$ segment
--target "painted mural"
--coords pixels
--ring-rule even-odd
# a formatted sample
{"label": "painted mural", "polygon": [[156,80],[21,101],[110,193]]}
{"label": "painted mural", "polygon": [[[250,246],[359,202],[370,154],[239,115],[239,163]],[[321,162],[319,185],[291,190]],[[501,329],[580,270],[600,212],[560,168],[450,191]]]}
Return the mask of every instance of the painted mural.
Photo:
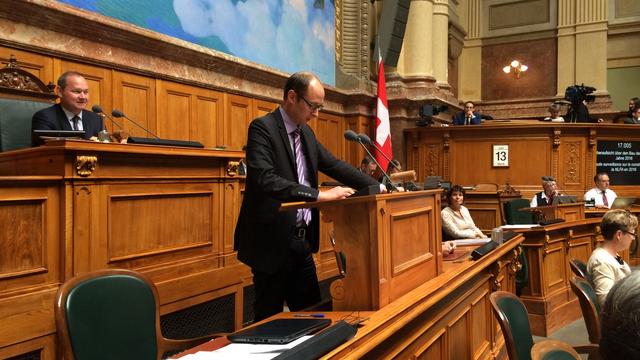
{"label": "painted mural", "polygon": [[335,84],[335,7],[334,0],[58,0],[64,3],[101,14],[145,28],[223,52],[289,73],[304,70],[315,72],[326,84]]}

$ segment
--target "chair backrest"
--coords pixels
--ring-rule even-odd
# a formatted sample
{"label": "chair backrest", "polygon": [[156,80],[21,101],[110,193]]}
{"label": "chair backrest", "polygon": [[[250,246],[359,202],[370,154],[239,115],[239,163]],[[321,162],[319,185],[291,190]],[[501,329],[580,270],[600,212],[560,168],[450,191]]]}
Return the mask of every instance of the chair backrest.
{"label": "chair backrest", "polygon": [[601,333],[600,322],[600,306],[595,291],[589,282],[585,278],[572,277],[570,280],[570,286],[578,298],[588,334],[590,343],[597,344],[600,342]]}
{"label": "chair backrest", "polygon": [[574,274],[578,277],[580,277],[587,280],[590,280],[590,276],[587,270],[587,265],[582,261],[578,259],[574,258],[573,258],[569,260],[570,267]]}
{"label": "chair backrest", "polygon": [[545,339],[534,344],[531,350],[531,358],[534,360],[579,360],[582,359],[572,346],[562,341],[550,339]]}
{"label": "chair backrest", "polygon": [[78,360],[89,359],[156,359],[158,355],[159,318],[157,291],[153,283],[140,274],[127,270],[100,270],[74,278],[64,283],[58,292],[55,306],[57,331],[61,341],[65,358]]}
{"label": "chair backrest", "polygon": [[56,97],[53,84],[46,85],[34,75],[20,68],[15,57],[12,54],[5,68],[0,69],[0,151],[14,150],[31,146],[32,140],[32,115],[37,111],[52,105]]}
{"label": "chair backrest", "polygon": [[533,340],[527,311],[524,305],[520,299],[512,293],[501,291],[495,291],[490,296],[490,301],[494,312],[497,318],[504,337],[508,355],[510,360],[526,360],[531,359],[531,349],[533,345]]}
{"label": "chair backrest", "polygon": [[504,207],[505,219],[506,223],[511,225],[520,224],[533,224],[533,217],[532,213],[524,211],[519,211],[519,209],[525,208],[530,206],[529,200],[524,199],[515,199],[504,203]]}
{"label": "chair backrest", "polygon": [[51,106],[51,103],[24,100],[10,99],[4,99],[0,98],[0,151],[16,150],[17,149],[31,147],[32,143],[32,115],[39,110]]}

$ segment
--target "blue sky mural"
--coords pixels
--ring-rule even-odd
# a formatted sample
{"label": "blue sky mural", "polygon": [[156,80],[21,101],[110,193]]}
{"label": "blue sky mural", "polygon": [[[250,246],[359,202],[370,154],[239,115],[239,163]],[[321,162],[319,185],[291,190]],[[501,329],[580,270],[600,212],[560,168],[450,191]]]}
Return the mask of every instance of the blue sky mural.
{"label": "blue sky mural", "polygon": [[302,70],[315,72],[327,84],[335,85],[335,6],[333,0],[59,0],[61,2],[111,17],[142,27],[217,50],[290,73]]}

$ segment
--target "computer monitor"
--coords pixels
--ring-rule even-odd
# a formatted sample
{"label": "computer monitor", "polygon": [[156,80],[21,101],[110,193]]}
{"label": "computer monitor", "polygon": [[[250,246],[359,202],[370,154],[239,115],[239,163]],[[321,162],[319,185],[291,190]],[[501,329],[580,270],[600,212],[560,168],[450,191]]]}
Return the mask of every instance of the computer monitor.
{"label": "computer monitor", "polygon": [[611,209],[625,209],[629,208],[636,203],[636,198],[634,197],[617,197],[614,201],[611,206]]}
{"label": "computer monitor", "polygon": [[33,141],[34,145],[39,145],[43,144],[45,140],[49,139],[70,138],[75,138],[84,139],[85,131],[81,130],[33,130]]}
{"label": "computer monitor", "polygon": [[556,196],[554,197],[552,205],[567,204],[574,203],[578,202],[576,196],[570,195],[559,195],[561,196]]}
{"label": "computer monitor", "polygon": [[427,176],[424,183],[423,188],[423,189],[427,190],[428,189],[436,189],[440,187],[441,186],[442,178],[439,176]]}

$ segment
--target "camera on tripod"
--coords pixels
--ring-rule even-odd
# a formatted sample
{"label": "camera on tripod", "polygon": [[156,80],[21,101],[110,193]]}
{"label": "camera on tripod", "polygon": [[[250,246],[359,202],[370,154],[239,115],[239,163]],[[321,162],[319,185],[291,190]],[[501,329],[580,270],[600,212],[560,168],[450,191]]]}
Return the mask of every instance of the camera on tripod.
{"label": "camera on tripod", "polygon": [[565,99],[573,104],[578,104],[584,101],[589,102],[595,101],[595,95],[591,95],[596,89],[596,88],[582,84],[583,85],[573,85],[566,88],[565,93]]}

